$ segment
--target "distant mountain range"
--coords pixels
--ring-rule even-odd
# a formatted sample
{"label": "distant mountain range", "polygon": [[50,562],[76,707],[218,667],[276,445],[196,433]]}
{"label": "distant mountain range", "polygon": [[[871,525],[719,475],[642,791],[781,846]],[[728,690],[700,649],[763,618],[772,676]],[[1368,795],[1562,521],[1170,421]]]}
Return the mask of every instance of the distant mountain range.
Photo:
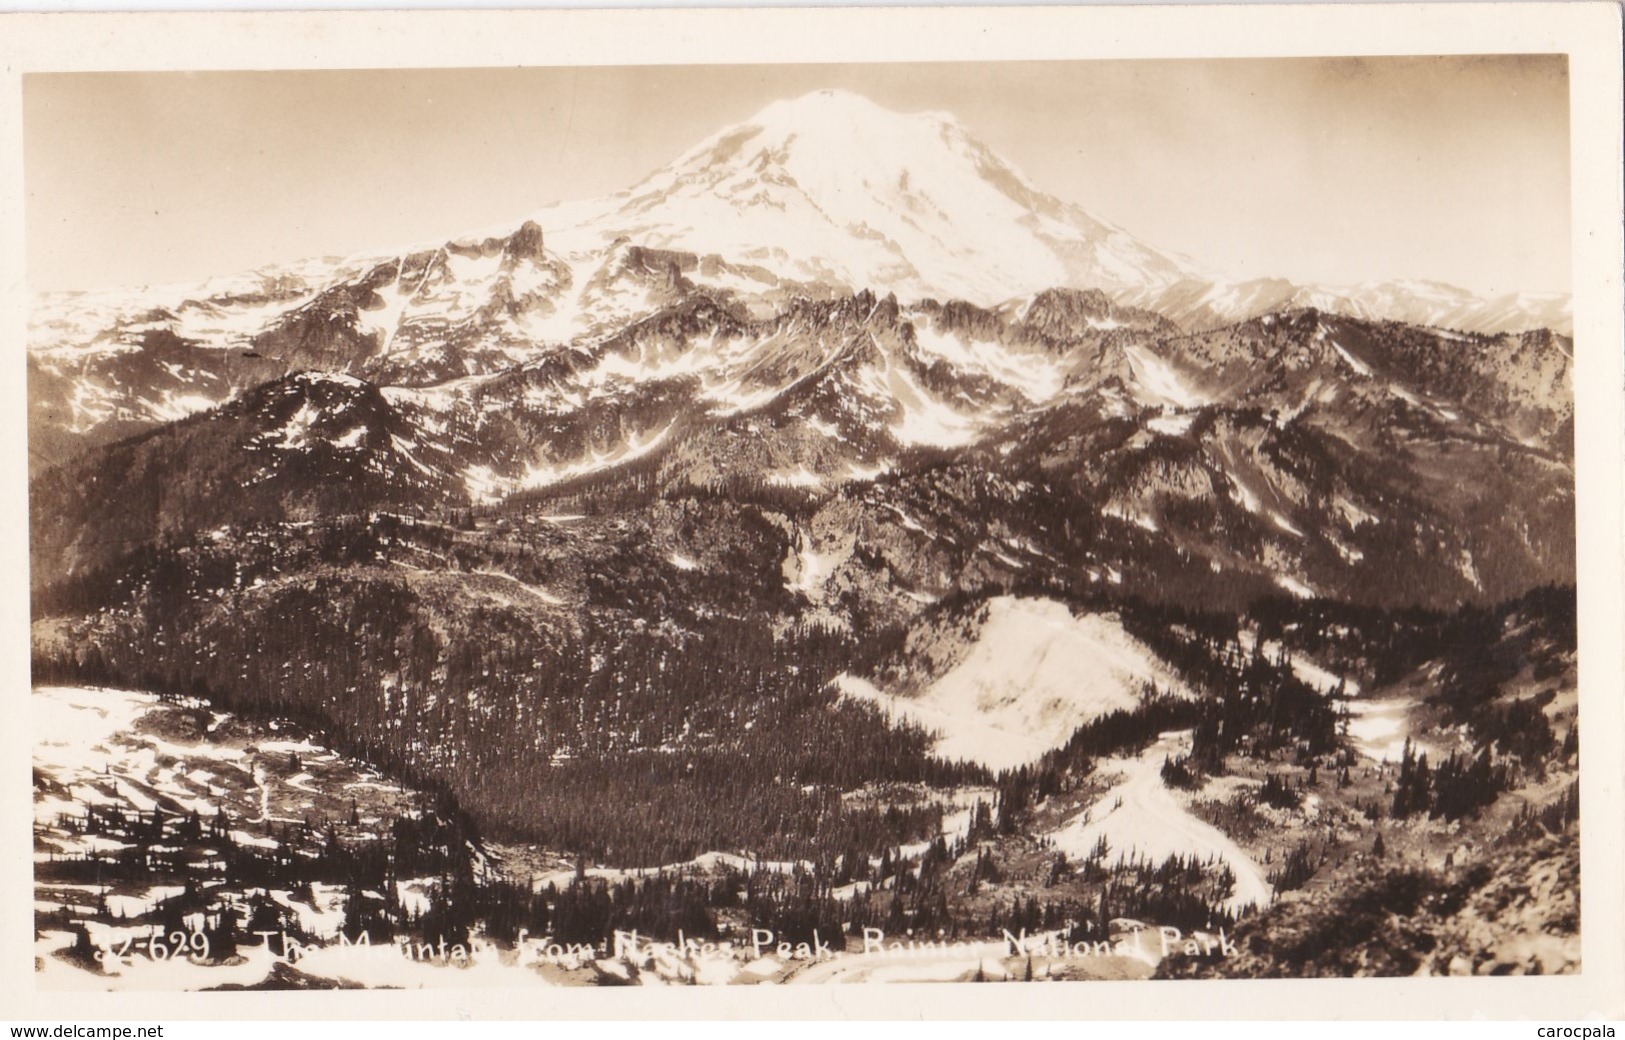
{"label": "distant mountain range", "polygon": [[303,262],[189,286],[44,295],[32,315],[29,346],[35,459],[44,461],[221,403],[245,387],[299,369],[342,371],[388,385],[423,387],[493,373],[571,349],[586,349],[681,300],[701,292],[754,320],[769,318],[797,299],[820,300],[865,291],[894,296],[905,307],[959,302],[1005,313],[1047,289],[1095,290],[1116,306],[1153,313],[1183,332],[1203,332],[1276,312],[1308,307],[1331,314],[1487,335],[1571,328],[1568,297],[1518,293],[1489,299],[1432,282],[1378,282],[1349,287],[1302,285],[1281,279],[1226,281],[1040,190],[944,114],[898,115],[847,92],[823,91],[770,106],[745,123],[725,128],[633,187],[601,199],[550,206],[514,227],[395,254]]}
{"label": "distant mountain range", "polygon": [[[210,283],[190,296],[53,297],[36,315],[30,359],[35,467],[68,458],[36,491],[55,528],[39,542],[44,574],[102,561],[127,542],[242,520],[301,521],[348,507],[457,509],[638,479],[652,489],[776,487],[817,499],[879,480],[908,484],[931,459],[956,459],[1023,487],[1035,474],[1092,504],[1100,523],[1162,546],[1089,563],[1089,572],[1172,588],[1174,572],[1240,597],[1237,573],[1294,593],[1396,598],[1377,576],[1401,569],[1418,577],[1404,591],[1433,602],[1510,595],[1572,566],[1572,517],[1551,505],[1572,500],[1571,343],[1553,330],[1458,332],[1430,323],[1464,307],[1462,294],[1437,285],[1388,285],[1341,297],[1282,283],[1192,283],[1188,262],[1156,251],[1036,189],[944,115],[898,116],[850,95],[821,91],[718,133],[634,188],[604,200],[544,210],[515,230],[389,257],[310,265]],[[1034,533],[1031,563],[1063,552]],[[948,590],[921,575],[911,592],[930,597]],[[1481,489],[1505,486],[1510,494],[1487,507]],[[1429,324],[1393,321],[1421,307]]]}

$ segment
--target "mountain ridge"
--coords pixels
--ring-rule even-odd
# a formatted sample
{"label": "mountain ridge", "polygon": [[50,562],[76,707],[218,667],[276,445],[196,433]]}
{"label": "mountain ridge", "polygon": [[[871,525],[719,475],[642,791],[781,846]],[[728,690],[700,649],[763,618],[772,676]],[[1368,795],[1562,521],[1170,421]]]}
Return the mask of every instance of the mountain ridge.
{"label": "mountain ridge", "polygon": [[816,299],[868,290],[893,294],[905,304],[957,300],[996,311],[1059,289],[1102,293],[1112,305],[1157,314],[1190,334],[1305,305],[1369,320],[1393,320],[1492,335],[1541,325],[1562,332],[1570,326],[1566,297],[1511,293],[1485,300],[1441,283],[1387,281],[1334,289],[1276,279],[1228,282],[1044,192],[942,114],[899,115],[842,92],[820,92],[770,106],[751,120],[720,130],[635,186],[601,199],[553,205],[518,223],[395,253],[273,266],[197,286],[38,296],[29,332],[30,376],[39,399],[31,412],[44,461],[155,422],[170,421],[271,376],[303,368],[331,368],[394,385],[425,386],[508,367],[567,344],[592,342],[689,294],[707,293],[759,318],[780,311],[797,297]]}

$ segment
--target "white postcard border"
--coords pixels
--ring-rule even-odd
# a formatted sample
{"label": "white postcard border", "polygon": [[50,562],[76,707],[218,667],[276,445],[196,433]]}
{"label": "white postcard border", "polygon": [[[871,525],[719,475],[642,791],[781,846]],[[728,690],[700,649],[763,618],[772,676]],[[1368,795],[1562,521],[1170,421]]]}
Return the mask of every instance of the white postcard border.
{"label": "white postcard border", "polygon": [[[0,737],[0,1001],[7,1014],[39,1020],[574,1018],[1525,1018],[1569,1019],[1625,1015],[1625,692],[1622,443],[1620,7],[1590,3],[1188,7],[759,9],[6,15],[0,19],[0,315],[12,367],[0,386],[0,421],[14,450],[0,457],[0,544],[12,578],[0,591],[0,662],[6,680]],[[1013,987],[934,984],[810,987],[171,994],[46,993],[34,990],[33,951],[28,645],[26,406],[23,366],[27,305],[23,242],[21,77],[34,72],[754,63],[976,61],[1563,52],[1570,58],[1579,569],[1580,713],[1585,720],[1582,774],[1582,974],[1568,977],[1171,982],[1095,982]]]}

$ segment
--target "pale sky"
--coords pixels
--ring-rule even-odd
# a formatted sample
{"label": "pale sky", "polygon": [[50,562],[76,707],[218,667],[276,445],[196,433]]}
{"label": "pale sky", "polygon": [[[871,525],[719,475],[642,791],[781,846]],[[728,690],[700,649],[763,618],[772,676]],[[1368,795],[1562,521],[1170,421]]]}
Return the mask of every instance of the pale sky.
{"label": "pale sky", "polygon": [[629,186],[723,125],[747,118],[773,101],[826,87],[849,89],[897,111],[946,110],[1041,187],[1161,248],[1182,252],[1224,275],[1342,283],[1378,278],[1434,278],[1485,293],[1517,289],[1568,291],[1570,283],[1568,78],[1563,56],[1543,57],[1105,61],[1022,63],[30,75],[24,81],[25,178],[29,279],[32,290],[185,282],[303,257],[381,251],[518,219],[554,201],[601,195]]}

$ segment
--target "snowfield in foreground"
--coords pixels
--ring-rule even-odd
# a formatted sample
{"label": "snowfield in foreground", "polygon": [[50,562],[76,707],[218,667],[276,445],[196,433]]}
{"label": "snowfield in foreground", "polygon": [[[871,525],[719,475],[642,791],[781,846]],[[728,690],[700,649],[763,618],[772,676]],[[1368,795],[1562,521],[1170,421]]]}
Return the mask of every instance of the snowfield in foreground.
{"label": "snowfield in foreground", "polygon": [[1051,835],[1057,849],[1076,859],[1086,858],[1104,836],[1109,848],[1108,859],[1113,861],[1137,853],[1155,862],[1176,854],[1205,859],[1216,857],[1225,862],[1235,876],[1235,888],[1226,905],[1236,911],[1249,904],[1265,907],[1272,899],[1272,887],[1257,864],[1238,845],[1218,829],[1190,814],[1161,776],[1161,766],[1167,758],[1178,758],[1190,752],[1191,736],[1189,730],[1162,734],[1159,740],[1135,759],[1113,758],[1100,762],[1100,773],[1121,775],[1121,780],[1067,826]]}
{"label": "snowfield in foreground", "polygon": [[1064,745],[1078,727],[1109,712],[1135,708],[1147,684],[1183,694],[1184,686],[1153,652],[1125,631],[1115,614],[1074,615],[1066,605],[1052,600],[1003,596],[989,601],[987,618],[971,647],[957,664],[913,698],[894,695],[861,678],[843,674],[834,681],[843,695],[875,704],[890,715],[916,724],[938,736],[934,751],[942,758],[976,761],[992,769],[1012,768],[1037,761],[1045,752]]}

